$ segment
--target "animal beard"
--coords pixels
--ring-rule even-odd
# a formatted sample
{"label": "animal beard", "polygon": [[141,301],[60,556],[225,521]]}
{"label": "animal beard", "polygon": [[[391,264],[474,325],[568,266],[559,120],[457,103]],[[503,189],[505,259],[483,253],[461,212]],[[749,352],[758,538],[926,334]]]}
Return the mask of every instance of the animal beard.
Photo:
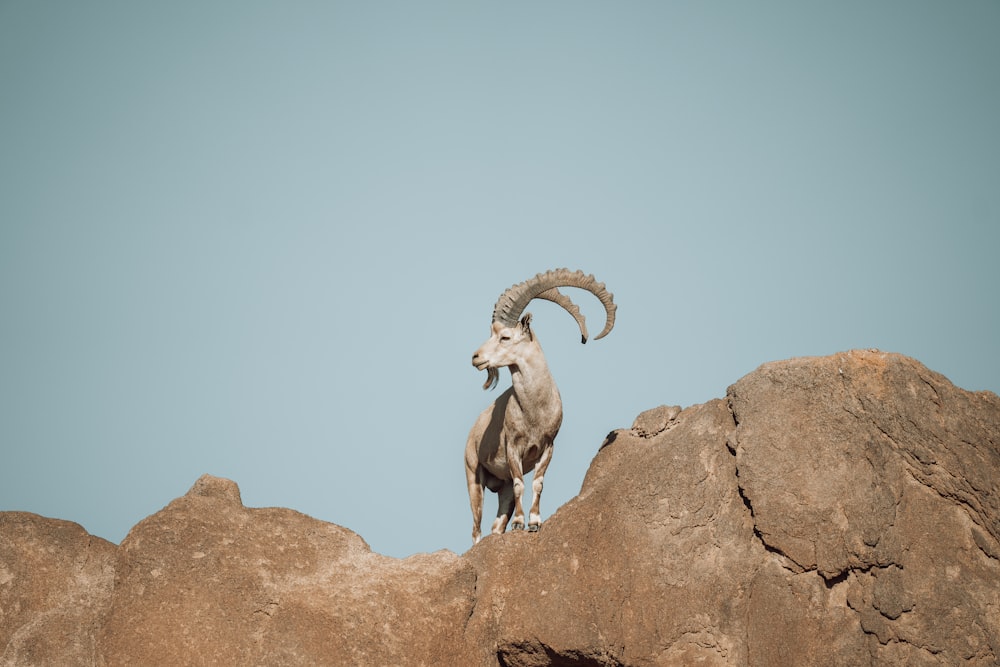
{"label": "animal beard", "polygon": [[483,386],[483,390],[490,390],[494,388],[498,383],[499,377],[499,373],[498,369],[494,368],[488,368],[487,371],[488,374],[487,379]]}

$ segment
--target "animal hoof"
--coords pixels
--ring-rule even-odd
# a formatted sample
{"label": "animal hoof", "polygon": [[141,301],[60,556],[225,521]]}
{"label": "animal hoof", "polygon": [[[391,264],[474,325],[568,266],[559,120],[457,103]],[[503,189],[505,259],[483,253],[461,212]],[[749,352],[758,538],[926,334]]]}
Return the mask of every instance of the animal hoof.
{"label": "animal hoof", "polygon": [[524,524],[520,523],[512,523],[510,526],[511,531],[522,530],[524,529]]}
{"label": "animal hoof", "polygon": [[540,528],[540,525],[535,524],[533,525],[529,525],[527,528],[528,532],[538,532]]}

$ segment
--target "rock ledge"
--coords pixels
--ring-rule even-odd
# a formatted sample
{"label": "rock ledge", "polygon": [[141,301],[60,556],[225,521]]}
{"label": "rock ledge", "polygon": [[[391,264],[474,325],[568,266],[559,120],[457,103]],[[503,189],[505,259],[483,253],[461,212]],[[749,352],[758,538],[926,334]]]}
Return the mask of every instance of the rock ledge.
{"label": "rock ledge", "polygon": [[235,482],[205,475],[169,506],[138,523],[119,547],[94,537],[75,524],[24,513],[0,512],[0,665],[153,665],[162,664],[606,666],[701,665],[994,665],[1000,660],[1000,398],[989,392],[966,392],[910,358],[876,351],[855,351],[765,364],[729,387],[726,397],[684,409],[662,406],[640,414],[631,428],[612,432],[595,457],[578,496],[559,509],[536,535],[521,532],[488,538],[462,556],[445,551],[398,560],[373,553],[361,537],[344,528],[281,508],[246,509]]}

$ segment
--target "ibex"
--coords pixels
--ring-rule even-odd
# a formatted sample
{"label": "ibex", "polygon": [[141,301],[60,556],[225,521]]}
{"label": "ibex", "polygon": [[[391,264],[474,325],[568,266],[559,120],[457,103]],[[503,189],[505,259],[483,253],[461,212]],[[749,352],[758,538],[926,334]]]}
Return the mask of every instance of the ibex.
{"label": "ibex", "polygon": [[470,431],[465,450],[465,462],[473,523],[473,543],[480,541],[484,487],[498,494],[498,512],[492,527],[492,534],[503,534],[509,521],[512,529],[525,529],[523,504],[524,471],[533,469],[532,498],[527,525],[528,531],[537,531],[541,525],[540,500],[545,472],[551,460],[554,440],[562,423],[561,398],[531,324],[531,313],[520,316],[530,301],[537,298],[553,301],[568,311],[577,321],[584,344],[588,336],[584,317],[570,299],[558,291],[558,287],[576,287],[590,291],[602,302],[606,313],[605,327],[595,340],[606,336],[614,326],[616,306],[610,293],[593,276],[558,268],[511,287],[500,296],[494,308],[491,336],[473,355],[472,363],[477,369],[489,372],[483,389],[491,389],[497,385],[500,367],[509,367],[513,386],[501,394],[479,417]]}

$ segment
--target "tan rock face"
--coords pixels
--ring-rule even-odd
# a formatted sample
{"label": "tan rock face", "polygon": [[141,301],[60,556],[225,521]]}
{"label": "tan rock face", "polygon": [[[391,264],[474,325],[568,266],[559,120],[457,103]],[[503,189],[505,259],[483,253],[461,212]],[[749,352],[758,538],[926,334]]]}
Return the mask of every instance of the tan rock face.
{"label": "tan rock face", "polygon": [[1000,531],[1000,405],[996,394],[965,392],[909,358],[875,352],[853,352],[829,357],[767,364],[730,387],[729,396],[738,427],[733,435],[740,485],[753,511],[754,522],[762,541],[788,572],[818,573],[833,600],[845,599],[850,620],[860,625],[868,655],[879,664],[956,664],[961,661],[990,665],[1000,659],[1000,569],[996,548]]}
{"label": "tan rock face", "polygon": [[[635,434],[636,429],[617,431],[595,459],[580,495],[554,514],[536,536],[515,534],[482,542],[467,554],[480,573],[480,591],[488,591],[490,598],[479,597],[472,624],[497,645],[502,665],[562,664],[604,665],[675,664],[680,660],[704,664],[739,664],[746,656],[740,628],[743,620],[732,613],[747,601],[744,583],[765,551],[755,542],[747,511],[736,487],[734,461],[724,442],[734,423],[725,402],[718,400],[681,412],[670,429],[648,439]],[[537,655],[553,661],[539,662]]]}
{"label": "tan rock face", "polygon": [[76,525],[17,513],[0,513],[0,665],[453,665],[457,666],[850,665],[996,664],[1000,658],[1000,401],[995,394],[964,392],[911,359],[871,351],[766,364],[730,387],[727,398],[682,410],[665,406],[643,412],[631,428],[612,432],[596,456],[578,496],[557,511],[536,534],[521,532],[488,538],[462,556],[441,552],[398,560],[374,554],[354,532],[284,509],[244,508],[234,482],[205,476],[185,495],[137,525],[119,547],[90,536]]}
{"label": "tan rock face", "polygon": [[99,655],[95,638],[101,620],[107,612],[112,593],[116,548],[114,544],[90,535],[77,524],[20,512],[0,512],[0,665],[93,665]]}
{"label": "tan rock face", "polygon": [[119,549],[118,577],[110,611],[100,637],[103,665],[210,664],[222,665],[399,664],[425,665],[459,664],[464,656],[462,631],[472,608],[475,580],[473,569],[449,551],[399,560],[372,553],[364,540],[349,530],[285,509],[248,509],[242,505],[234,482],[202,476],[189,493],[134,527]]}

